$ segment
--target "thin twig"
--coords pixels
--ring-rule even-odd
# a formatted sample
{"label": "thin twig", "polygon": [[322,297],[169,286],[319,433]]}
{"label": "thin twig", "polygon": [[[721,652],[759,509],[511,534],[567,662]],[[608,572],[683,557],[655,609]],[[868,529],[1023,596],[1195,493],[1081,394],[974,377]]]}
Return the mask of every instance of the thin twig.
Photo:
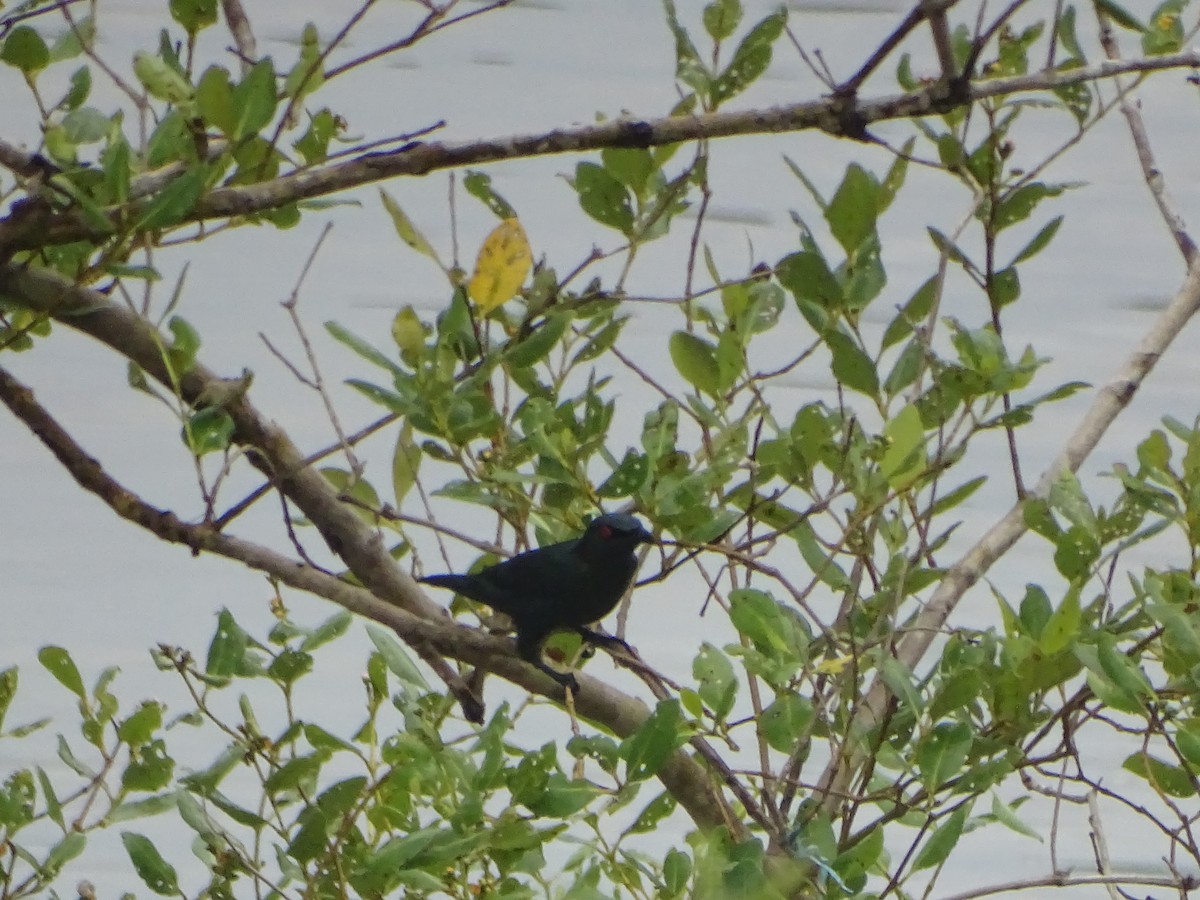
{"label": "thin twig", "polygon": [[[1196,258],[1197,245],[1188,232],[1187,225],[1168,196],[1164,178],[1156,162],[1144,120],[1136,104],[1132,103],[1117,79],[1120,110],[1126,120],[1146,185],[1186,264],[1190,267]],[[1105,22],[1100,29],[1100,42],[1109,60],[1120,61],[1120,52],[1109,25]]]}
{"label": "thin twig", "polygon": [[235,42],[236,54],[240,61],[240,66],[243,76],[249,72],[257,61],[257,53],[256,42],[251,25],[240,0],[221,0],[222,9],[224,13],[227,26]]}

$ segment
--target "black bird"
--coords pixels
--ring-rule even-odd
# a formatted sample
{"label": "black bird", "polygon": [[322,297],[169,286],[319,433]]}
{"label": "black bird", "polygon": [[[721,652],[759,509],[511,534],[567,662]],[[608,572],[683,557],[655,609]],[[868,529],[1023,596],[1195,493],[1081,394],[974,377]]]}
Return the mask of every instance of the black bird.
{"label": "black bird", "polygon": [[595,518],[580,537],[525,552],[474,574],[441,574],[419,579],[423,583],[450,589],[507,615],[515,623],[518,655],[564,686],[579,690],[574,676],[551,668],[542,660],[542,644],[553,632],[575,631],[592,644],[630,648],[619,638],[600,634],[587,627],[605,617],[618,603],[633,579],[638,563],[634,551],[638,544],[653,542],[653,538],[636,517],[622,513],[608,513]]}

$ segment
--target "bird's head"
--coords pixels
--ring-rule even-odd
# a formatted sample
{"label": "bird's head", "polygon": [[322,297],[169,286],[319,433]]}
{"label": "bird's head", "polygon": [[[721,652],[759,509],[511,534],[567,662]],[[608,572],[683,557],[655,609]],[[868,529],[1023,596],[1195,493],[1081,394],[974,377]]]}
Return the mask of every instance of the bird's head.
{"label": "bird's head", "polygon": [[635,516],[624,513],[608,513],[600,516],[590,522],[582,539],[586,544],[607,550],[623,549],[630,551],[640,543],[653,543],[654,539],[652,535]]}

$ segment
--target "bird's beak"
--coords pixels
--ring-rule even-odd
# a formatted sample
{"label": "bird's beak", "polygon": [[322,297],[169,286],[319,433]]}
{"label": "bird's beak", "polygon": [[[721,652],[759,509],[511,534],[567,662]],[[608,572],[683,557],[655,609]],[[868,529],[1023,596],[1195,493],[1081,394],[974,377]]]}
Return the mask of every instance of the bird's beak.
{"label": "bird's beak", "polygon": [[651,533],[644,528],[640,528],[638,535],[638,542],[648,544],[658,544],[652,533]]}

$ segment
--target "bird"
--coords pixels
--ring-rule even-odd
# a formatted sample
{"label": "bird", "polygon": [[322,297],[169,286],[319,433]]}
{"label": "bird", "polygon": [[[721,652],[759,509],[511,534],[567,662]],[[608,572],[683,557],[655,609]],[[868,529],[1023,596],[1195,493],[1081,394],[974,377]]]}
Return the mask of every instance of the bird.
{"label": "bird", "polygon": [[417,579],[424,584],[449,589],[507,615],[514,623],[518,655],[575,694],[579,686],[573,674],[551,668],[542,658],[542,645],[551,634],[562,631],[574,631],[590,644],[632,650],[622,639],[596,632],[588,627],[612,611],[630,586],[639,564],[635,551],[639,544],[655,542],[653,537],[635,516],[624,513],[605,513],[592,520],[580,537],[530,550],[473,574],[435,574]]}

